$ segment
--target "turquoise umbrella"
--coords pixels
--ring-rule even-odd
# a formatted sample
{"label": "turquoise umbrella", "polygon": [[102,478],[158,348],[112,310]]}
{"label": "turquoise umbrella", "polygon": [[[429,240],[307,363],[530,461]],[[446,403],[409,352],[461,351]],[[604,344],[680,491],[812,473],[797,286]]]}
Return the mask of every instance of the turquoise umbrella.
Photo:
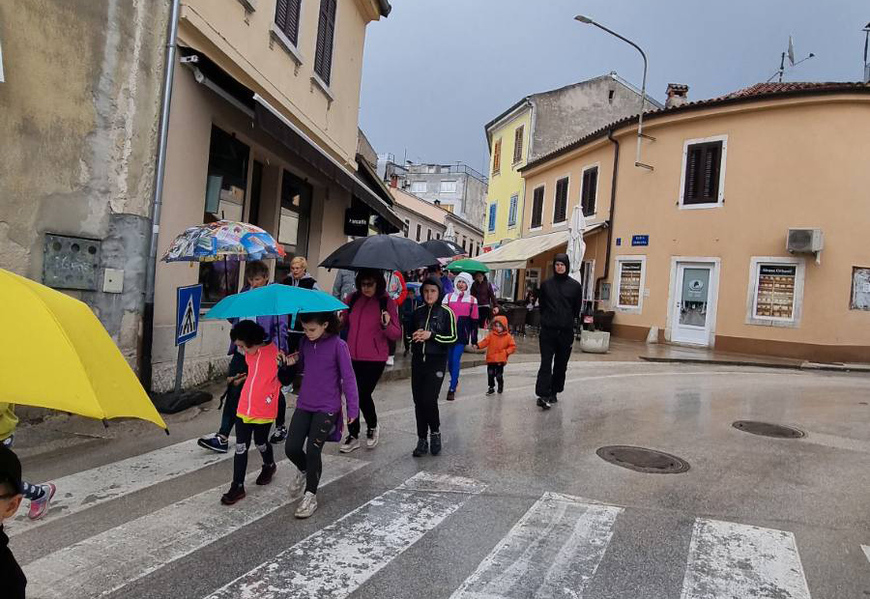
{"label": "turquoise umbrella", "polygon": [[222,319],[266,316],[295,315],[299,313],[324,312],[332,312],[347,309],[347,305],[325,292],[278,284],[273,284],[226,297],[219,302],[204,316],[208,319]]}

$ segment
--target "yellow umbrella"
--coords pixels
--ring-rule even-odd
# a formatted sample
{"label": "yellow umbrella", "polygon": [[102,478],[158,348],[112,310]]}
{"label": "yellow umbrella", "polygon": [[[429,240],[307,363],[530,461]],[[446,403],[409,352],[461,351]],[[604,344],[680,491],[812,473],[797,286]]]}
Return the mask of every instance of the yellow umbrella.
{"label": "yellow umbrella", "polygon": [[100,419],[132,417],[150,421],[165,429],[166,425],[128,364],[103,326],[87,305],[64,294],[0,268],[0,402],[42,407]]}

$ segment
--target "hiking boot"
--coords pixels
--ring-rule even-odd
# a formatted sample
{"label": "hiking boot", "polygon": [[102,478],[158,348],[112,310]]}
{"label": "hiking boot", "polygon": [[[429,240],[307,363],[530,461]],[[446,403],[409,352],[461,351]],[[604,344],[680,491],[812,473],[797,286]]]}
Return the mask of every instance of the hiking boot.
{"label": "hiking boot", "polygon": [[228,453],[228,440],[225,438],[217,434],[210,435],[204,436],[198,439],[197,444],[201,447],[220,453]]}
{"label": "hiking boot", "polygon": [[359,438],[348,435],[344,443],[341,445],[340,450],[341,453],[349,453],[359,448],[360,444]]}
{"label": "hiking boot", "polygon": [[246,494],[244,486],[232,483],[228,492],[221,497],[221,503],[225,505],[232,505],[245,498]]}
{"label": "hiking boot", "polygon": [[56,486],[52,483],[49,483],[40,485],[44,493],[39,499],[31,500],[28,516],[29,520],[37,520],[43,517],[49,510],[51,500],[56,492]]}
{"label": "hiking boot", "polygon": [[294,473],[291,475],[292,477],[289,489],[289,494],[291,498],[295,498],[301,496],[306,485],[306,473],[295,468],[294,469]]}
{"label": "hiking boot", "polygon": [[375,427],[367,430],[367,435],[366,443],[367,449],[373,449],[378,445],[379,441],[379,427]]}
{"label": "hiking boot", "polygon": [[441,436],[440,432],[435,432],[430,434],[430,453],[434,456],[438,455],[441,451],[442,447]]}
{"label": "hiking boot", "polygon": [[493,387],[489,387],[486,392],[486,395],[489,396],[493,395],[495,393],[495,389]]}
{"label": "hiking boot", "polygon": [[274,475],[277,469],[277,465],[274,463],[270,465],[263,465],[261,471],[256,480],[256,485],[267,485],[271,482]]}
{"label": "hiking boot", "polygon": [[537,401],[537,405],[543,409],[544,410],[548,410],[551,408],[551,404],[547,401],[547,399],[540,397],[538,397]]}
{"label": "hiking boot", "polygon": [[448,392],[446,398],[447,401],[454,401],[455,399],[455,393],[457,393],[453,390],[448,390]]}
{"label": "hiking boot", "polygon": [[412,455],[414,457],[419,457],[423,456],[427,454],[429,450],[428,441],[424,438],[419,438],[416,448],[413,450]]}
{"label": "hiking boot", "polygon": [[286,440],[288,434],[286,426],[277,426],[274,432],[269,439],[270,443],[275,444],[280,443]]}
{"label": "hiking boot", "polygon": [[305,519],[310,517],[316,510],[318,506],[316,496],[316,494],[307,491],[300,503],[295,512],[295,517],[299,519]]}

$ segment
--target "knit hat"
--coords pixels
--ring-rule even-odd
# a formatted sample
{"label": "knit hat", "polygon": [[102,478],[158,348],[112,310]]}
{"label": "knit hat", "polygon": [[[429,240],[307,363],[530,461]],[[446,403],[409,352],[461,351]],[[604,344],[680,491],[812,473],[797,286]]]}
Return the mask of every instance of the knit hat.
{"label": "knit hat", "polygon": [[0,444],[0,485],[5,483],[11,486],[15,494],[20,493],[21,487],[21,465],[19,459],[12,450],[7,447]]}
{"label": "knit hat", "polygon": [[454,288],[456,283],[461,281],[466,283],[468,288],[466,291],[470,290],[471,286],[473,283],[473,279],[471,275],[467,272],[463,272],[455,277],[454,282]]}

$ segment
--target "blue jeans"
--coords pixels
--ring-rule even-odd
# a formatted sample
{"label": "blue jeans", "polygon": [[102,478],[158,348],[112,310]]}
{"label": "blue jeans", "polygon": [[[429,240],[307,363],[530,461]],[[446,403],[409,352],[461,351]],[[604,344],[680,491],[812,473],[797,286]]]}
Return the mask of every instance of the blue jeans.
{"label": "blue jeans", "polygon": [[451,346],[448,352],[448,367],[451,379],[450,381],[449,390],[455,392],[459,381],[461,360],[465,347],[465,343],[459,342]]}

